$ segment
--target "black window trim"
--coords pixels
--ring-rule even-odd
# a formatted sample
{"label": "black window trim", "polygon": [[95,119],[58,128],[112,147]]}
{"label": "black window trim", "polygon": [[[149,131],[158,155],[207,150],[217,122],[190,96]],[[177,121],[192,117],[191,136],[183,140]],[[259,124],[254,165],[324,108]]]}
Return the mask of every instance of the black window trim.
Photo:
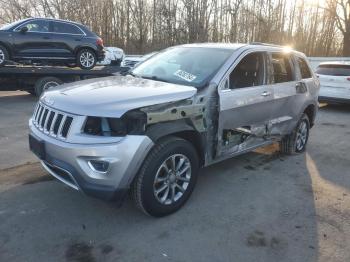
{"label": "black window trim", "polygon": [[81,34],[66,33],[50,32],[31,31],[27,33],[41,33],[58,34],[72,35],[81,36],[86,36],[86,33],[78,26],[74,24],[69,22],[61,21],[46,19],[33,19],[25,21],[12,30],[14,32],[19,32],[19,30],[16,30],[19,28],[30,22],[35,21],[47,21],[49,24],[49,29],[53,28],[52,27],[51,23],[54,22],[63,23],[71,25],[76,27],[83,33]]}
{"label": "black window trim", "polygon": [[[52,20],[49,22],[54,23],[54,22],[58,23],[62,23],[74,26],[79,29],[82,33],[82,34],[67,33],[63,33],[53,32],[53,31],[50,33],[58,34],[62,34],[77,35],[85,35],[86,37],[86,33],[78,26],[72,23],[61,21]],[[52,25],[51,26],[52,28]]]}

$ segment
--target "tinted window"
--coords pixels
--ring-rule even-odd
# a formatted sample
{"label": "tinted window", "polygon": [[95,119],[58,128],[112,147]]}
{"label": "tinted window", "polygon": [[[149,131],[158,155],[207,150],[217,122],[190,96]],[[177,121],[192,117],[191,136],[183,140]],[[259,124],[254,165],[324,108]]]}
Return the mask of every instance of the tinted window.
{"label": "tinted window", "polygon": [[311,72],[306,62],[303,58],[297,57],[297,59],[299,66],[302,78],[302,79],[311,78],[312,76]]}
{"label": "tinted window", "polygon": [[264,80],[264,58],[263,54],[259,53],[252,53],[243,58],[235,68],[230,75],[230,89],[247,87],[256,86],[262,85]]}
{"label": "tinted window", "polygon": [[34,20],[29,22],[28,22],[16,29],[18,32],[22,27],[26,27],[28,28],[28,32],[49,32],[49,22],[45,20]]}
{"label": "tinted window", "polygon": [[327,65],[319,65],[316,70],[317,75],[318,74],[325,75],[344,76],[350,76],[350,65],[339,65],[333,64],[335,65],[329,64]]}
{"label": "tinted window", "polygon": [[53,32],[58,33],[76,34],[83,34],[81,30],[76,26],[71,24],[59,22],[52,22],[52,24]]}
{"label": "tinted window", "polygon": [[292,72],[290,61],[290,56],[285,54],[272,53],[272,57],[273,73],[274,83],[280,83],[287,82],[295,80],[294,79]]}
{"label": "tinted window", "polygon": [[28,19],[21,19],[23,20],[13,22],[13,23],[8,24],[4,25],[1,27],[0,26],[0,30],[6,30],[16,27],[16,25],[18,25],[25,21],[26,20]]}
{"label": "tinted window", "polygon": [[231,56],[234,50],[232,49],[197,47],[173,47],[175,48],[170,48],[151,57],[137,66],[132,72],[136,76],[144,78],[149,78],[160,81],[200,87],[204,85],[220,68],[227,59]]}

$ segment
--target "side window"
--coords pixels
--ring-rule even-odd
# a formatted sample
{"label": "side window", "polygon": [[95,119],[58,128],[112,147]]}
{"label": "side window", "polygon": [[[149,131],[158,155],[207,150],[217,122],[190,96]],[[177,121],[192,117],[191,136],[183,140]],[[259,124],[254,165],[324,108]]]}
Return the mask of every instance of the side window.
{"label": "side window", "polygon": [[34,20],[20,26],[20,27],[15,30],[18,31],[23,27],[27,27],[28,28],[28,32],[49,32],[49,22],[45,20]]}
{"label": "side window", "polygon": [[294,78],[291,67],[290,56],[282,53],[272,53],[271,57],[272,59],[273,73],[273,77],[274,83],[280,83],[292,81],[294,80]]}
{"label": "side window", "polygon": [[229,79],[229,88],[232,89],[248,87],[263,85],[264,83],[264,53],[251,53],[244,57],[234,69],[231,73]]}
{"label": "side window", "polygon": [[311,72],[306,62],[303,58],[299,57],[296,57],[300,70],[300,72],[303,80],[304,79],[311,78],[312,76]]}
{"label": "side window", "polygon": [[52,31],[56,33],[76,34],[78,34],[80,35],[84,33],[76,26],[71,24],[59,22],[52,22]]}

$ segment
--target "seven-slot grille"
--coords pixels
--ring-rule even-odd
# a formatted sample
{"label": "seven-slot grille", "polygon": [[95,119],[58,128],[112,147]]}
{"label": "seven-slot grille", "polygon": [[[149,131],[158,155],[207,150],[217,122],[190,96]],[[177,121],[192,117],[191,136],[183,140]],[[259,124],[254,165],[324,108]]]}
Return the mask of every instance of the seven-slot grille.
{"label": "seven-slot grille", "polygon": [[32,119],[35,126],[41,131],[51,136],[61,139],[66,139],[70,128],[73,121],[73,116],[67,114],[50,108],[45,105],[38,103],[33,115]]}

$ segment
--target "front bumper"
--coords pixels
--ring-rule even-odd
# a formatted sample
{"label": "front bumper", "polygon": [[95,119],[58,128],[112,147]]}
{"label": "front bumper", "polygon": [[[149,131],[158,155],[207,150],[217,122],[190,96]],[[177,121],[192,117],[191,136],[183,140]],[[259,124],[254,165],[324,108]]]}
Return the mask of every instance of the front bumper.
{"label": "front bumper", "polygon": [[[43,142],[45,150],[45,154],[41,161],[44,168],[52,175],[64,183],[73,188],[92,196],[108,200],[112,199],[121,198],[127,191],[133,179],[147,154],[153,145],[152,140],[146,136],[126,136],[116,143],[96,144],[77,144],[60,141],[41,132],[34,125],[30,124],[30,134],[38,140]],[[99,172],[92,169],[88,162],[90,160],[107,161],[109,165],[106,172]]]}

